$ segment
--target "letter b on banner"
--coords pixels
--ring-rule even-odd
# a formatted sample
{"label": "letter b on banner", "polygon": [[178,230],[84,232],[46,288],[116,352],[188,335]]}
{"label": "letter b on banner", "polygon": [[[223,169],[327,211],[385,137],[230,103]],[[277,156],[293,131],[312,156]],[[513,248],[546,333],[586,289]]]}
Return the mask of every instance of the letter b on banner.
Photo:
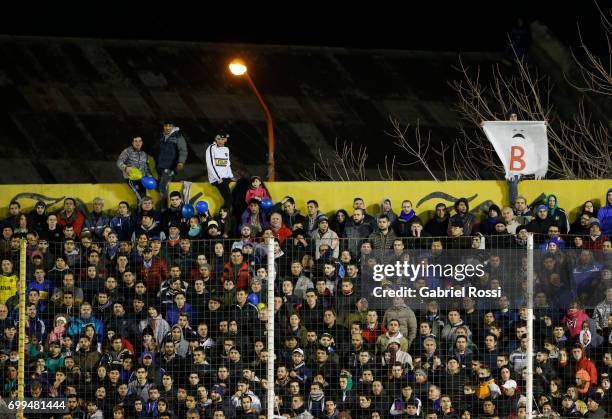
{"label": "letter b on banner", "polygon": [[523,158],[525,154],[525,149],[520,146],[511,146],[510,167],[510,171],[517,171],[524,170],[526,165],[525,161]]}

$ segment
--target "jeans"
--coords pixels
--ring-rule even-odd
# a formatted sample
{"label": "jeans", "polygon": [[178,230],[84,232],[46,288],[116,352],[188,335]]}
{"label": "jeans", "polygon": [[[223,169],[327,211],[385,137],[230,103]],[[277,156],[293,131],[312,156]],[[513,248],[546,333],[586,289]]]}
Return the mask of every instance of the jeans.
{"label": "jeans", "polygon": [[147,195],[147,191],[140,181],[134,181],[127,179],[127,182],[130,188],[135,194],[137,199],[137,204],[139,208],[142,199]]}
{"label": "jeans", "polygon": [[229,178],[225,178],[222,183],[215,182],[213,184],[219,191],[224,201],[223,206],[227,207],[228,209],[232,207],[233,200],[231,192],[229,186],[231,179]]}
{"label": "jeans", "polygon": [[510,206],[514,206],[515,201],[518,196],[518,184],[520,179],[520,175],[515,175],[512,179],[508,179],[509,196]]}
{"label": "jeans", "polygon": [[168,208],[168,184],[172,179],[175,173],[172,169],[164,169],[158,168],[158,172],[160,177],[159,186],[161,208],[164,209]]}

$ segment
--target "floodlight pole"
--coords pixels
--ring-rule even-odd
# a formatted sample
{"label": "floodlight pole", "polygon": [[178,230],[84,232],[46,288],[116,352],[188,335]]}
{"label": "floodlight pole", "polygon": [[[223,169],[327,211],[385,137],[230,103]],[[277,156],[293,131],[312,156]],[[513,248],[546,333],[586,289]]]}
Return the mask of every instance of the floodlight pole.
{"label": "floodlight pole", "polygon": [[264,112],[267,126],[268,148],[268,157],[267,164],[268,168],[267,181],[271,182],[275,181],[275,162],[274,157],[275,147],[275,143],[273,127],[273,122],[271,114],[266,104],[250,76],[248,72],[245,72],[244,75],[248,83],[258,100]]}

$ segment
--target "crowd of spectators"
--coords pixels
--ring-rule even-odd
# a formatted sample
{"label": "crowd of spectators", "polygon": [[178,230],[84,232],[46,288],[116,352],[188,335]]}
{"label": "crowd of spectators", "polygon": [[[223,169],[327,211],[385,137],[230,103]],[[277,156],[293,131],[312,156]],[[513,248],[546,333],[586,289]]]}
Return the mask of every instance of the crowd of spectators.
{"label": "crowd of spectators", "polygon": [[[20,201],[9,202],[9,217],[2,221],[0,289],[0,391],[4,400],[17,397],[19,248],[22,238],[27,240],[26,339],[26,396],[67,399],[70,413],[62,418],[257,418],[265,415],[267,386],[275,386],[275,414],[289,418],[413,418],[525,417],[527,345],[534,345],[534,398],[537,411],[549,417],[610,417],[612,355],[612,187],[597,210],[595,201],[586,201],[575,219],[570,219],[552,194],[532,209],[521,195],[512,206],[491,205],[485,214],[472,214],[464,197],[449,207],[440,202],[432,215],[416,215],[409,199],[396,206],[387,197],[381,200],[378,214],[368,214],[364,200],[355,197],[351,210],[320,208],[315,198],[308,201],[303,215],[289,195],[270,207],[261,204],[270,197],[261,179],[253,176],[234,202],[213,213],[184,217],[182,193],[170,192],[168,208],[157,212],[150,197],[142,195],[137,209],[122,201],[111,215],[101,198],[93,199],[91,211],[78,207],[76,199],[66,198],[60,211],[50,211],[42,200],[28,213],[22,212]],[[488,270],[482,288],[502,287],[504,292],[500,299],[479,301],[466,296],[453,305],[434,298],[412,301],[396,297],[385,307],[372,308],[362,286],[368,265],[386,257],[415,258],[425,252],[447,252],[481,250]],[[498,250],[509,249],[523,256],[529,231],[535,235],[537,250],[534,342],[528,342],[524,271],[505,270]],[[275,241],[275,383],[267,382],[265,291],[268,283],[265,238]],[[423,286],[428,279],[419,277],[413,286]]]}

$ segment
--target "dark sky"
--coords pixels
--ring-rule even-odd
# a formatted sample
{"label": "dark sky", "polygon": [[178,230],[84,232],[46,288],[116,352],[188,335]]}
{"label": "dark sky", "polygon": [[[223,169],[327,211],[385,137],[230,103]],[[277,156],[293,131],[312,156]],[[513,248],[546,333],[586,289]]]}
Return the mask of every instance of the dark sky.
{"label": "dark sky", "polygon": [[6,15],[0,33],[20,35],[173,40],[333,46],[361,48],[376,48],[465,51],[472,50],[495,51],[503,48],[507,32],[520,15],[528,21],[537,19],[548,25],[568,46],[577,44],[576,22],[580,22],[589,40],[598,48],[604,47],[599,39],[597,10],[593,1],[533,1],[443,2],[380,1],[374,2],[345,1],[309,2],[287,1],[283,2],[253,1],[247,3],[223,1],[167,1],[163,3],[126,0],[119,2],[93,0],[77,2],[49,2],[35,7],[24,1],[12,15]]}

